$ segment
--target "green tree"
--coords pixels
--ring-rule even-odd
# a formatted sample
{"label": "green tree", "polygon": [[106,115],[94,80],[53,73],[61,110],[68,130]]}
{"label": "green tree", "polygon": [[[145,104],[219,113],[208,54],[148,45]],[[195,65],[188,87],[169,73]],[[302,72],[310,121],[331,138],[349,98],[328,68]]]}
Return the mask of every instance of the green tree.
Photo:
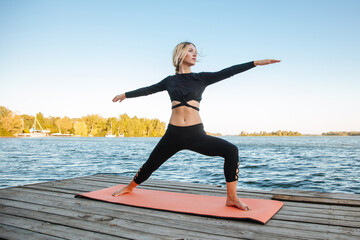
{"label": "green tree", "polygon": [[119,121],[118,130],[119,134],[124,134],[125,137],[129,137],[129,134],[127,130],[128,130],[128,126],[130,122],[130,118],[127,114],[123,114],[121,115],[120,115],[119,119],[118,123]]}
{"label": "green tree", "polygon": [[46,130],[50,130],[50,132],[53,132],[55,130],[53,125],[53,121],[51,117],[49,118],[44,118],[43,129]]}
{"label": "green tree", "polygon": [[49,119],[51,123],[50,125],[49,123],[49,128],[52,134],[53,133],[60,133],[61,130],[57,123],[58,123],[58,121],[62,118],[58,117],[52,117],[52,115]]}
{"label": "green tree", "polygon": [[153,130],[151,136],[154,137],[160,137],[164,135],[166,130],[164,129],[166,128],[165,123],[162,122],[161,123],[159,119],[155,119],[153,120],[152,121],[152,128]]}
{"label": "green tree", "polygon": [[23,121],[24,126],[23,124],[24,132],[26,129],[27,133],[31,127],[32,129],[32,126],[34,122],[34,116],[30,116],[30,115],[23,114],[22,116],[21,114],[21,117]]}
{"label": "green tree", "polygon": [[88,129],[86,124],[85,121],[81,121],[79,122],[75,122],[74,125],[75,133],[76,135],[80,135],[84,137],[87,136],[88,136]]}
{"label": "green tree", "polygon": [[7,108],[3,106],[0,106],[0,135],[3,136],[12,136],[21,132],[23,123],[21,117],[17,115],[15,115],[12,111]]}
{"label": "green tree", "polygon": [[56,123],[60,128],[62,133],[70,133],[70,131],[73,127],[73,124],[69,117],[65,116],[66,117],[57,120]]}
{"label": "green tree", "polygon": [[[107,119],[106,126],[106,133],[115,134],[117,133],[118,126],[119,124],[118,120],[114,117],[111,117]],[[112,133],[111,130],[111,125],[112,127]]]}
{"label": "green tree", "polygon": [[107,128],[106,127],[107,120],[99,115],[95,114],[91,115],[87,115],[86,117],[81,118],[81,121],[85,121],[86,124],[88,128],[88,133],[95,137],[104,137],[106,133]]}

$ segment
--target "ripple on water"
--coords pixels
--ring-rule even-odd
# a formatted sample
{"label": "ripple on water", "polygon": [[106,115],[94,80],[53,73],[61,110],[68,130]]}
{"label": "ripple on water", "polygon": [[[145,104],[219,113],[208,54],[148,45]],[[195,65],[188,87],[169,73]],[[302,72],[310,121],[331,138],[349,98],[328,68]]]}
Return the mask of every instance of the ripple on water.
{"label": "ripple on water", "polygon": [[[360,170],[360,137],[341,137],[337,138],[323,137],[295,137],[291,138],[261,137],[221,137],[236,145],[239,149],[239,187],[268,190],[274,188],[287,188],[318,191],[334,191],[360,193],[360,182],[358,174]],[[127,176],[133,177],[146,160],[160,138],[124,138],[120,139],[90,138],[66,138],[18,139],[0,139],[0,187],[7,187],[68,178],[99,173],[115,173]],[[211,157],[202,155],[186,150],[176,154],[155,172],[151,178],[168,180],[220,185],[226,186],[223,169],[224,161],[221,157]]]}

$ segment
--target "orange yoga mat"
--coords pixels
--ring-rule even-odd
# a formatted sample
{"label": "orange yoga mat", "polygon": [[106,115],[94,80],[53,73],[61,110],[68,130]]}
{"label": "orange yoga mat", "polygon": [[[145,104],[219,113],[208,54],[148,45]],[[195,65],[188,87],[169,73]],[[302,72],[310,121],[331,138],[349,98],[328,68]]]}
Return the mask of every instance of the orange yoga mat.
{"label": "orange yoga mat", "polygon": [[272,200],[259,199],[241,198],[241,201],[248,205],[251,209],[250,211],[246,211],[233,207],[228,207],[225,205],[226,201],[226,197],[212,196],[192,194],[181,193],[135,188],[132,193],[128,193],[117,197],[112,196],[112,193],[125,186],[120,184],[112,187],[86,193],[76,195],[75,197],[84,197],[109,202],[134,206],[161,210],[185,213],[231,219],[251,219],[260,222],[264,224],[283,206],[283,202]]}

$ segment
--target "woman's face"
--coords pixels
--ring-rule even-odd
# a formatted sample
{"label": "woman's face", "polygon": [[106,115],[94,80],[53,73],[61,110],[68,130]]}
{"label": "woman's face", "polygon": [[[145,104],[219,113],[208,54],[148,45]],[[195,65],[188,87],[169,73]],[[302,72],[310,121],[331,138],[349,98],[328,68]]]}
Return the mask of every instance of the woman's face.
{"label": "woman's face", "polygon": [[195,65],[197,56],[197,51],[194,45],[190,44],[189,47],[187,54],[184,59],[183,64],[187,64],[191,66]]}

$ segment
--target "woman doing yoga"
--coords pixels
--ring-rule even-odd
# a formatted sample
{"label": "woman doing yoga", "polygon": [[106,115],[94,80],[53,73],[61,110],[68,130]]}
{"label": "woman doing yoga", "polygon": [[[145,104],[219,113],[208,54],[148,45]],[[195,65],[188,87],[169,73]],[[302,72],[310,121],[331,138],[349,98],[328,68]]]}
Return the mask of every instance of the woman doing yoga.
{"label": "woman doing yoga", "polygon": [[227,196],[226,205],[238,208],[244,210],[251,210],[248,206],[240,201],[237,195],[237,184],[239,167],[238,152],[238,148],[233,144],[223,139],[207,135],[204,129],[199,113],[199,104],[202,98],[202,94],[206,87],[217,82],[260,65],[265,65],[280,62],[280,60],[269,59],[253,61],[229,67],[217,72],[203,72],[195,73],[191,72],[191,67],[195,65],[197,58],[197,50],[194,44],[187,42],[182,42],[177,45],[173,52],[173,64],[175,68],[175,75],[169,75],[161,81],[150,86],[131,91],[115,96],[113,102],[122,101],[127,98],[132,98],[156,93],[161,91],[168,90],[172,104],[172,112],[166,132],[154,149],[147,160],[138,171],[129,185],[116,191],[111,195],[116,196],[131,192],[137,186],[149,178],[152,173],[156,170],[167,160],[177,152],[185,149],[209,156],[220,156],[224,158],[224,171],[227,189]]}

